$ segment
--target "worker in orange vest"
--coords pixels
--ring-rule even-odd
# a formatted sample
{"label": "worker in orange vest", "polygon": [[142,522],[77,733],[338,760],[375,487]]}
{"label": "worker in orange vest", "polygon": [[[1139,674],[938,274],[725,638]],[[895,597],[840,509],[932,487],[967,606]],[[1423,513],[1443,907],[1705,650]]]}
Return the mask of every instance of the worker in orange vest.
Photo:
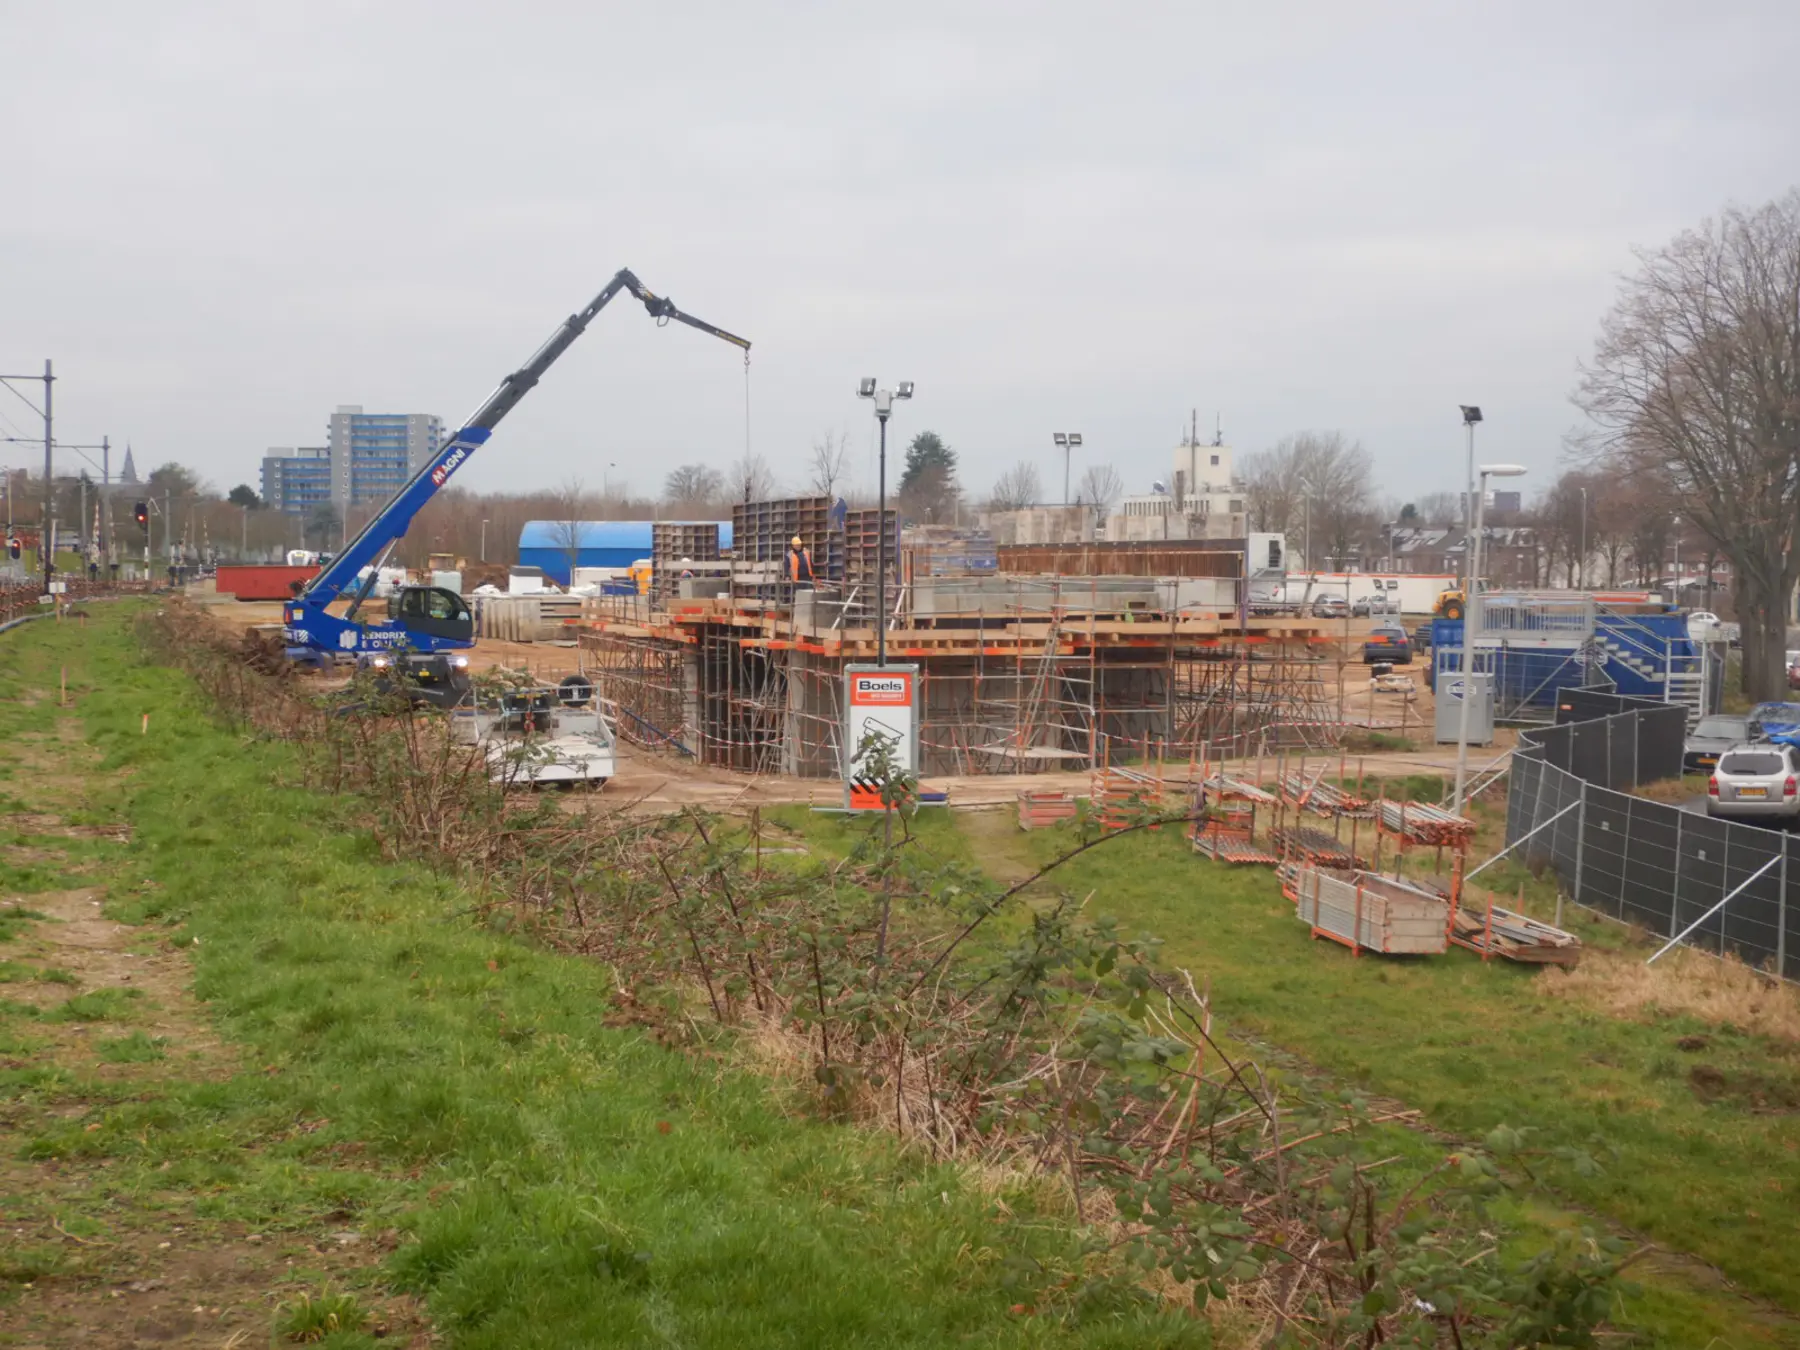
{"label": "worker in orange vest", "polygon": [[791,540],[789,549],[784,556],[784,577],[798,589],[803,587],[810,589],[814,581],[814,571],[812,561],[801,537],[796,535]]}

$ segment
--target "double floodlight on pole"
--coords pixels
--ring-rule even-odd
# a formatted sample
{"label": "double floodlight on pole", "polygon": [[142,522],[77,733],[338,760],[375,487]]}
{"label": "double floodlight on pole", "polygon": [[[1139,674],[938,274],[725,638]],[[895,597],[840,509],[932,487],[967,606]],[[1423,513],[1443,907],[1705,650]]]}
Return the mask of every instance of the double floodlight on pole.
{"label": "double floodlight on pole", "polygon": [[[1465,587],[1464,628],[1460,668],[1461,694],[1455,787],[1451,803],[1452,810],[1461,811],[1465,809],[1469,723],[1469,709],[1474,691],[1473,653],[1483,607],[1483,598],[1479,592],[1480,559],[1487,480],[1491,477],[1521,476],[1527,472],[1524,466],[1513,464],[1481,465],[1478,493],[1475,498],[1475,528],[1470,544],[1471,567],[1469,584]],[[1475,408],[1475,419],[1479,421],[1479,410]]]}
{"label": "double floodlight on pole", "polygon": [[1063,505],[1067,506],[1070,502],[1070,465],[1072,450],[1083,445],[1082,433],[1074,433],[1054,432],[1052,444],[1065,450],[1065,475]]}
{"label": "double floodlight on pole", "polygon": [[885,635],[887,623],[885,608],[885,574],[887,562],[888,525],[886,517],[885,468],[885,450],[886,430],[894,399],[911,400],[914,392],[914,381],[899,381],[893,390],[880,389],[876,377],[866,377],[859,380],[858,397],[872,400],[879,425],[878,496],[878,545],[876,591],[877,642],[877,664],[885,667]]}

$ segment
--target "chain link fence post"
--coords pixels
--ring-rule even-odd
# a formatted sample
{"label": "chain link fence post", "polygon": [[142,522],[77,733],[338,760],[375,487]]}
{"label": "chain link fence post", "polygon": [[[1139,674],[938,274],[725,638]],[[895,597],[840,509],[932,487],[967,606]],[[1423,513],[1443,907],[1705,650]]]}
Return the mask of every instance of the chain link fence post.
{"label": "chain link fence post", "polygon": [[1779,874],[1779,901],[1777,907],[1776,978],[1786,979],[1786,945],[1788,901],[1787,876],[1788,868],[1788,839],[1784,836],[1782,840],[1782,850]]}
{"label": "chain link fence post", "polygon": [[[1734,893],[1729,869],[1731,834],[1729,828],[1725,833],[1725,837],[1721,869],[1721,904]],[[1725,940],[1724,936],[1725,916],[1722,910],[1719,915],[1720,931],[1719,956],[1724,957]]]}
{"label": "chain link fence post", "polygon": [[[1573,884],[1571,888],[1572,897],[1578,905],[1582,903],[1582,885],[1585,845],[1588,786],[1586,780],[1579,780],[1579,793],[1576,814],[1576,827],[1577,833]],[[1558,887],[1555,923],[1559,929],[1563,921],[1563,889]]]}
{"label": "chain link fence post", "polygon": [[1671,880],[1670,913],[1668,935],[1672,938],[1680,931],[1678,910],[1681,887],[1682,863],[1682,813],[1677,813],[1676,822],[1674,852],[1674,870]]}

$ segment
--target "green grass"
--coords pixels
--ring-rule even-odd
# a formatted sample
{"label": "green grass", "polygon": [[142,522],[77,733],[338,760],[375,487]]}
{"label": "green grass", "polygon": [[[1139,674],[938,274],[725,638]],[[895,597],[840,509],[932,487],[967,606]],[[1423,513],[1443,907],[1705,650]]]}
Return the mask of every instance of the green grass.
{"label": "green grass", "polygon": [[0,960],[0,983],[42,982],[69,985],[79,982],[72,973],[62,969],[34,966],[10,960]]}
{"label": "green grass", "polygon": [[[1695,1058],[1675,1045],[1699,1026],[1682,1017],[1649,1024],[1617,1018],[1539,992],[1536,972],[1502,962],[1486,965],[1460,948],[1437,958],[1359,959],[1338,945],[1313,941],[1267,869],[1235,870],[1195,856],[1178,829],[1121,837],[1054,872],[1056,886],[1080,896],[1093,892],[1090,908],[1162,936],[1165,960],[1211,982],[1215,1007],[1230,1031],[1301,1059],[1331,1077],[1421,1109],[1432,1127],[1475,1137],[1501,1123],[1532,1127],[1540,1144],[1600,1150],[1606,1170],[1594,1178],[1553,1162],[1540,1173],[1568,1200],[1717,1266],[1732,1280],[1792,1312],[1800,1310],[1800,1133],[1794,1111],[1747,1109],[1747,1102],[1694,1091]],[[1760,1083],[1764,1105],[1800,1088],[1800,1053],[1726,1028],[1710,1027],[1704,1060],[1729,1084]],[[1734,1329],[1733,1300],[1692,1295],[1659,1280],[1633,1310],[1668,1345],[1698,1344]],[[1076,841],[1072,829],[998,835],[991,823],[979,829],[980,854],[1009,854],[1014,867],[1046,861]],[[1616,946],[1627,940],[1621,928],[1571,917],[1589,941]]]}
{"label": "green grass", "polygon": [[[289,766],[281,750],[212,726],[184,678],[137,661],[115,607],[80,629],[33,625],[0,651],[0,679],[42,678],[64,662],[81,684],[80,715],[135,831],[111,874],[110,917],[161,929],[193,955],[196,993],[246,1068],[228,1078],[184,1078],[172,1056],[150,1088],[41,1123],[21,1153],[68,1166],[104,1160],[110,1222],[127,1223],[170,1193],[189,1197],[198,1220],[271,1233],[397,1226],[405,1237],[381,1278],[423,1297],[447,1344],[460,1347],[617,1346],[1115,1346],[1208,1344],[1206,1325],[1122,1302],[1085,1308],[1079,1321],[1012,1314],[1038,1281],[1074,1268],[1079,1240],[1022,1185],[1005,1192],[1006,1209],[959,1170],[910,1158],[884,1138],[803,1116],[763,1082],[606,1024],[613,973],[458,920],[470,896],[422,867],[384,863],[344,802],[274,785]],[[63,1008],[132,1015],[129,1000],[78,997]]]}
{"label": "green grass", "polygon": [[[0,943],[11,942],[29,930],[30,925],[48,917],[40,911],[15,904],[0,905]],[[0,879],[5,884],[10,884],[9,880]]]}
{"label": "green grass", "polygon": [[351,1343],[351,1337],[373,1343],[373,1339],[359,1335],[371,1319],[353,1294],[327,1293],[315,1298],[308,1293],[283,1308],[277,1318],[277,1334],[289,1342],[302,1344],[333,1343],[343,1345]]}
{"label": "green grass", "polygon": [[162,1060],[167,1056],[161,1039],[151,1037],[140,1031],[134,1031],[125,1036],[111,1039],[101,1039],[96,1043],[95,1052],[100,1060],[111,1063],[142,1063]]}

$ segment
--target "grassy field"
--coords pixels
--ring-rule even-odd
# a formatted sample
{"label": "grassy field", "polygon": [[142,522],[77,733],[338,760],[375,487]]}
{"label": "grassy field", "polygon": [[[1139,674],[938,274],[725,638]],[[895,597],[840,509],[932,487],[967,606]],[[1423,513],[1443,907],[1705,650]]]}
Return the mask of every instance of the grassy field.
{"label": "grassy field", "polygon": [[[1010,1282],[1021,1255],[1053,1271],[1074,1263],[1077,1238],[1023,1188],[992,1190],[953,1168],[925,1166],[863,1132],[805,1118],[765,1082],[657,1044],[612,1014],[612,973],[470,925],[467,896],[428,871],[383,863],[346,803],[280,786],[282,749],[216,729],[179,676],[138,663],[117,607],[81,626],[36,625],[0,641],[0,684],[21,696],[0,706],[0,1041],[0,1344],[45,1345],[448,1344],[458,1346],[1166,1346],[1210,1344],[1207,1325],[1122,1305],[1089,1308],[1079,1323],[1032,1315]],[[71,707],[57,706],[58,670],[67,667]]]}
{"label": "grassy field", "polygon": [[[1093,912],[1114,914],[1163,938],[1166,961],[1211,982],[1215,1005],[1231,1032],[1331,1077],[1417,1108],[1436,1129],[1473,1138],[1501,1123],[1532,1128],[1539,1143],[1589,1149],[1605,1163],[1598,1177],[1550,1163],[1541,1175],[1572,1205],[1637,1231],[1676,1254],[1655,1259],[1625,1318],[1660,1345],[1800,1344],[1800,1118],[1800,1042],[1693,1012],[1606,1008],[1589,999],[1555,996],[1558,974],[1481,961],[1465,951],[1421,960],[1356,959],[1343,947],[1311,940],[1267,869],[1234,870],[1197,857],[1173,828],[1124,838],[1067,863],[1042,884],[1086,897]],[[1003,880],[1022,877],[1075,843],[1073,828],[1021,834],[1006,813],[986,812],[927,822],[925,844],[960,859],[977,859]],[[1569,921],[1600,954],[1627,947],[1627,933],[1573,914]],[[1572,1212],[1541,1208],[1519,1217],[1529,1227],[1571,1222]],[[1793,1005],[1794,990],[1769,996]]]}

